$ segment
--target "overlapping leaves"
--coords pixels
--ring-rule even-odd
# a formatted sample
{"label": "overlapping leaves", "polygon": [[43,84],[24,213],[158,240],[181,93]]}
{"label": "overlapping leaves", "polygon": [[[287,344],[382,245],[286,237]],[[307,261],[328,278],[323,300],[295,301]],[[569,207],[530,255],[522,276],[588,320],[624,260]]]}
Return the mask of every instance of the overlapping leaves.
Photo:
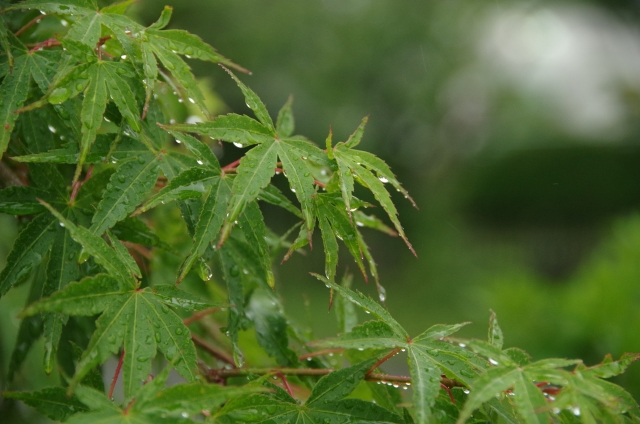
{"label": "overlapping leaves", "polygon": [[72,384],[76,384],[90,369],[106,360],[123,346],[124,354],[123,368],[125,397],[131,398],[142,381],[147,378],[151,370],[151,360],[159,349],[167,359],[173,361],[178,372],[188,381],[194,381],[196,377],[196,365],[195,348],[190,339],[190,333],[180,318],[169,307],[193,310],[203,309],[212,306],[172,286],[140,289],[134,277],[140,274],[136,264],[122,245],[112,237],[112,248],[101,238],[94,235],[88,230],[76,225],[51,208],[56,218],[65,226],[73,238],[103,266],[108,274],[99,274],[69,285],[64,289],[32,305],[24,311],[26,316],[39,312],[56,312],[71,315],[93,315],[101,313],[96,323],[97,328],[77,367]]}
{"label": "overlapping leaves", "polygon": [[350,349],[403,349],[407,353],[412,381],[414,409],[419,423],[426,423],[431,418],[433,406],[441,388],[440,384],[442,375],[466,384],[471,383],[484,367],[486,363],[469,351],[441,339],[454,333],[466,324],[448,325],[435,325],[412,339],[404,329],[381,305],[360,293],[338,285],[323,277],[316,275],[316,277],[350,301],[359,306],[377,319],[354,327],[351,331],[336,338],[317,342],[313,344],[320,347],[340,347]]}
{"label": "overlapping leaves", "polygon": [[217,415],[217,419],[224,423],[240,422],[263,423],[290,423],[294,422],[315,423],[405,423],[403,418],[373,403],[351,398],[345,399],[364,378],[370,367],[375,363],[377,358],[373,358],[331,373],[320,379],[314,387],[305,403],[301,404],[282,389],[264,380],[258,380],[252,384],[258,387],[266,387],[272,390],[273,394],[255,394],[236,398],[230,401]]}

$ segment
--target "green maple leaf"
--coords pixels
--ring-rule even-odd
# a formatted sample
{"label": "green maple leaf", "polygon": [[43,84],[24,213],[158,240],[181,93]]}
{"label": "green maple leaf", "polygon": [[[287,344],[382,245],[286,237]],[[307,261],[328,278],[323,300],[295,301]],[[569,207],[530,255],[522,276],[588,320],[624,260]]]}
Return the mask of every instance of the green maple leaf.
{"label": "green maple leaf", "polygon": [[378,303],[360,293],[336,284],[325,277],[313,274],[328,287],[336,291],[346,299],[360,307],[377,319],[354,327],[350,331],[336,338],[312,343],[316,347],[340,347],[350,349],[397,349],[406,351],[412,381],[413,401],[418,423],[428,423],[432,418],[434,405],[440,391],[441,375],[467,385],[471,384],[486,365],[486,361],[469,351],[455,344],[441,340],[457,331],[466,324],[446,325],[435,325],[411,339],[405,329]]}
{"label": "green maple leaf", "polygon": [[195,125],[173,125],[165,127],[175,131],[192,132],[244,146],[256,145],[241,159],[231,191],[232,195],[227,211],[227,215],[221,229],[220,245],[226,240],[237,220],[248,204],[255,200],[270,181],[276,171],[279,159],[291,187],[300,203],[306,229],[310,238],[315,220],[313,212],[314,179],[304,160],[309,159],[326,160],[322,151],[315,145],[305,140],[287,135],[293,130],[293,119],[290,115],[290,103],[286,104],[280,114],[279,124],[282,128],[275,126],[266,108],[257,95],[230,72],[243,93],[247,104],[255,114],[257,120],[241,115],[230,114],[216,118],[212,121]]}
{"label": "green maple leaf", "polygon": [[139,32],[137,37],[142,55],[142,66],[147,88],[147,102],[150,97],[158,74],[158,61],[169,70],[178,83],[185,91],[189,101],[196,104],[204,113],[208,115],[204,97],[195,80],[188,65],[179,57],[181,55],[215,63],[221,63],[234,68],[242,72],[248,72],[247,70],[232,62],[216,52],[214,48],[204,42],[197,36],[182,30],[163,30],[171,19],[172,7],[166,6],[157,22]]}
{"label": "green maple leaf", "polygon": [[310,395],[304,404],[300,404],[285,391],[264,379],[253,382],[253,386],[270,388],[273,394],[253,394],[230,400],[216,417],[222,422],[281,423],[301,422],[307,423],[405,423],[404,419],[398,415],[376,404],[358,399],[345,399],[364,378],[367,372],[378,358],[373,358],[331,373],[321,378],[315,385]]}
{"label": "green maple leaf", "polygon": [[27,308],[25,312],[26,317],[42,311],[62,313],[68,315],[101,315],[97,322],[97,328],[77,367],[71,386],[77,384],[92,367],[105,361],[124,345],[124,371],[125,395],[129,399],[150,372],[150,360],[159,348],[167,359],[174,361],[177,370],[188,382],[196,379],[195,348],[190,339],[190,333],[180,318],[168,307],[176,307],[189,310],[203,309],[212,306],[172,286],[139,289],[134,276],[140,274],[135,263],[126,250],[116,239],[111,239],[113,249],[109,247],[103,239],[94,235],[88,230],[74,224],[45,203],[56,218],[63,224],[73,238],[104,267],[108,274],[100,274],[68,285],[63,289]]}
{"label": "green maple leaf", "polygon": [[400,192],[416,206],[406,190],[400,184],[386,163],[371,153],[354,149],[361,141],[368,118],[364,118],[359,126],[346,142],[340,142],[332,147],[331,136],[327,140],[327,152],[330,152],[330,158],[335,160],[338,170],[336,174],[338,178],[340,191],[347,210],[350,214],[354,188],[354,180],[369,189],[387,213],[395,228],[412,252],[415,253],[405,234],[403,229],[397,217],[398,213],[385,186],[388,183]]}
{"label": "green maple leaf", "polygon": [[65,396],[66,388],[56,387],[37,392],[29,393],[14,392],[8,393],[9,397],[23,400],[51,418],[74,424],[105,423],[119,424],[124,423],[188,423],[195,422],[188,417],[200,415],[204,411],[213,412],[229,399],[266,390],[258,387],[228,387],[195,383],[180,384],[165,388],[171,366],[168,366],[151,381],[135,391],[133,401],[127,400],[124,406],[118,406],[101,391],[84,385],[77,386],[73,397]]}
{"label": "green maple leaf", "polygon": [[60,58],[60,53],[55,51],[32,51],[28,49],[9,32],[14,50],[13,57],[13,68],[4,78],[0,87],[0,159],[7,148],[15,123],[19,116],[15,111],[21,108],[27,99],[32,78],[43,93],[47,91]]}
{"label": "green maple leaf", "polygon": [[28,405],[33,407],[42,414],[55,421],[66,421],[71,415],[89,410],[76,396],[67,396],[67,388],[59,387],[51,387],[35,392],[3,392],[2,395],[7,398],[21,400]]}
{"label": "green maple leaf", "polygon": [[[69,256],[77,247],[64,238],[64,228],[60,227],[56,218],[37,206],[38,198],[43,198],[64,209],[64,214],[71,213],[66,208],[66,187],[63,177],[53,165],[45,165],[32,171],[31,177],[35,180],[36,186],[9,187],[0,191],[0,211],[5,213],[20,214],[37,214],[18,236],[7,259],[7,263],[0,274],[0,296],[4,295],[8,290],[24,281],[36,271],[51,250],[53,243],[61,243],[56,251],[51,253],[47,267],[47,272],[35,281],[31,288],[29,300],[34,301],[49,294],[58,287],[62,287],[72,279],[76,271],[68,264],[75,262],[73,257],[69,261]],[[19,368],[32,344],[43,332],[43,318],[46,325],[44,329],[45,339],[45,370],[50,373],[53,367],[52,360],[59,338],[57,320],[48,314],[23,320],[18,333],[18,341],[12,355],[9,370],[10,377]],[[63,250],[65,257],[58,256]]]}

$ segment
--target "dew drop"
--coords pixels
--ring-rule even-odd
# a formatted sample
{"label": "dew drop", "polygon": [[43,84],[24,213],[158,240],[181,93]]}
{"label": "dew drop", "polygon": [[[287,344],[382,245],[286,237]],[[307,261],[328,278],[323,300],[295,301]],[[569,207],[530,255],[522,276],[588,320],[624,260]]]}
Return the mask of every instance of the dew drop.
{"label": "dew drop", "polygon": [[233,145],[238,148],[242,148],[244,146],[241,143],[237,142],[233,142]]}
{"label": "dew drop", "polygon": [[234,277],[238,276],[240,271],[238,266],[237,265],[233,265],[230,270],[230,275]]}
{"label": "dew drop", "polygon": [[193,104],[195,104],[195,100],[192,98],[188,98],[189,101]]}
{"label": "dew drop", "polygon": [[68,99],[70,94],[68,89],[63,87],[59,88],[57,88],[52,91],[49,97],[49,102],[53,104],[58,104],[62,103],[66,100]]}
{"label": "dew drop", "polygon": [[176,328],[175,330],[175,334],[178,335],[182,335],[184,331],[183,330],[182,328]]}
{"label": "dew drop", "polygon": [[382,183],[387,183],[390,181],[387,178],[380,176],[379,179]]}
{"label": "dew drop", "polygon": [[203,161],[199,160],[197,160],[197,162],[199,165],[203,165]]}
{"label": "dew drop", "polygon": [[126,180],[125,176],[121,175],[120,174],[117,178],[120,183],[124,183]]}

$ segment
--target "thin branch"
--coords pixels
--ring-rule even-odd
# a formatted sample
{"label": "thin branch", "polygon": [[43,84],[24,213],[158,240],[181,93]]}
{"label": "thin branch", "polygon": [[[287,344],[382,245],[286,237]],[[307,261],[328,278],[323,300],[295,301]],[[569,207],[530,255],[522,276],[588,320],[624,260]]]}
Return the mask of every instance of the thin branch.
{"label": "thin branch", "polygon": [[221,308],[207,308],[209,309],[202,310],[183,320],[184,325],[188,325],[203,318],[204,317],[213,313],[221,310]]}
{"label": "thin branch", "polygon": [[201,348],[203,349],[216,358],[230,365],[235,368],[235,363],[233,359],[226,353],[221,351],[207,343],[207,342],[196,335],[192,333],[191,337],[192,341]]}
{"label": "thin branch", "polygon": [[401,351],[401,348],[397,348],[393,350],[388,354],[379,360],[367,371],[367,375],[371,374],[382,364],[397,354]]}
{"label": "thin branch", "polygon": [[79,190],[91,177],[93,168],[93,164],[91,165],[90,165],[83,181],[77,181],[74,183],[70,199],[70,203],[73,203],[75,200]]}
{"label": "thin branch", "polygon": [[291,397],[295,397],[294,396],[293,392],[287,380],[285,375],[280,372],[276,373],[276,375],[281,379],[286,389],[286,390]]}
{"label": "thin branch", "polygon": [[135,398],[131,400],[124,410],[123,409],[122,415],[127,416],[131,407],[134,405],[137,399],[138,398]]}
{"label": "thin branch", "polygon": [[341,353],[345,350],[341,348],[335,348],[333,349],[327,349],[314,352],[312,352],[299,356],[299,361],[302,361],[316,356],[320,356],[328,354],[330,355],[336,353]]}
{"label": "thin branch", "polygon": [[29,52],[29,53],[33,53],[38,50],[45,48],[47,48],[56,46],[60,46],[62,45],[60,41],[54,38],[51,38],[34,45]]}
{"label": "thin branch", "polygon": [[34,18],[13,34],[17,37],[18,37],[22,34],[28,29],[37,23],[39,23],[42,19],[46,17],[46,15],[40,14]]}
{"label": "thin branch", "polygon": [[116,383],[120,373],[122,366],[125,353],[124,349],[123,349],[120,356],[119,361],[116,368],[110,387],[108,397],[110,399],[112,398]]}
{"label": "thin branch", "polygon": [[457,404],[456,403],[455,399],[449,387],[444,384],[440,383],[440,387],[445,390],[448,394],[453,404]]}
{"label": "thin branch", "polygon": [[236,160],[223,167],[222,168],[223,171],[228,172],[236,169],[239,164],[241,159],[237,159],[239,160]]}

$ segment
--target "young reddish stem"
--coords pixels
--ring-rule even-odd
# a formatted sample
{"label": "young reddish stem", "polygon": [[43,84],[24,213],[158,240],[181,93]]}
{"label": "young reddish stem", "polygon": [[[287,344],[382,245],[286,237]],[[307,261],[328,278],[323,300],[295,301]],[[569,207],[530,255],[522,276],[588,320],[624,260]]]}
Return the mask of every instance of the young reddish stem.
{"label": "young reddish stem", "polygon": [[448,394],[453,404],[456,404],[455,398],[454,398],[450,389],[448,386],[442,383],[440,383],[440,387],[445,390]]}
{"label": "young reddish stem", "polygon": [[70,199],[70,203],[73,203],[75,200],[79,190],[82,186],[84,184],[88,181],[92,174],[93,166],[94,165],[90,165],[85,176],[84,180],[81,181],[77,181],[74,183]]}
{"label": "young reddish stem", "polygon": [[203,349],[216,358],[230,365],[235,368],[235,364],[234,360],[230,356],[216,348],[210,345],[204,340],[192,333],[191,338],[194,343]]}
{"label": "young reddish stem", "polygon": [[292,390],[284,374],[280,372],[277,372],[276,375],[277,376],[281,379],[288,393],[291,397],[294,397]]}
{"label": "young reddish stem", "polygon": [[108,398],[110,399],[112,398],[116,383],[120,373],[122,366],[125,353],[124,349],[123,349],[120,356],[114,375],[112,379],[108,395]]}
{"label": "young reddish stem", "polygon": [[135,398],[133,399],[132,399],[123,411],[123,415],[125,416],[129,414],[128,413],[130,409],[135,403],[137,399]]}
{"label": "young reddish stem", "polygon": [[223,171],[227,172],[235,170],[239,164],[241,159],[237,159],[239,160],[236,160],[223,167],[222,168]]}
{"label": "young reddish stem", "polygon": [[22,34],[28,29],[46,17],[46,15],[40,14],[34,18],[17,31],[14,35],[18,37]]}
{"label": "young reddish stem", "polygon": [[[224,368],[220,369],[208,369],[205,373],[208,380],[216,382],[232,377],[241,377],[249,375],[265,375],[277,373],[282,373],[283,375],[306,376],[312,376],[321,377],[330,374],[335,369],[299,368],[239,368],[231,369]],[[365,381],[374,382],[388,383],[411,384],[411,377],[377,373],[375,374],[367,374],[364,379]],[[467,387],[462,383],[442,376],[440,383],[448,388],[459,387]]]}
{"label": "young reddish stem", "polygon": [[43,48],[47,48],[57,46],[61,46],[61,42],[56,39],[52,38],[50,38],[35,45],[29,52],[30,53],[34,53],[34,52]]}
{"label": "young reddish stem", "polygon": [[379,366],[397,354],[401,351],[401,348],[397,348],[393,350],[388,354],[379,360],[368,370],[366,374],[369,375],[373,373]]}
{"label": "young reddish stem", "polygon": [[312,352],[302,355],[298,358],[300,361],[317,356],[320,356],[328,354],[339,353],[341,353],[345,350],[341,348],[336,348],[332,349],[327,349],[314,352]]}
{"label": "young reddish stem", "polygon": [[220,308],[207,308],[209,309],[202,310],[183,320],[183,324],[188,325],[196,321],[201,319],[206,316],[218,311],[220,311]]}

